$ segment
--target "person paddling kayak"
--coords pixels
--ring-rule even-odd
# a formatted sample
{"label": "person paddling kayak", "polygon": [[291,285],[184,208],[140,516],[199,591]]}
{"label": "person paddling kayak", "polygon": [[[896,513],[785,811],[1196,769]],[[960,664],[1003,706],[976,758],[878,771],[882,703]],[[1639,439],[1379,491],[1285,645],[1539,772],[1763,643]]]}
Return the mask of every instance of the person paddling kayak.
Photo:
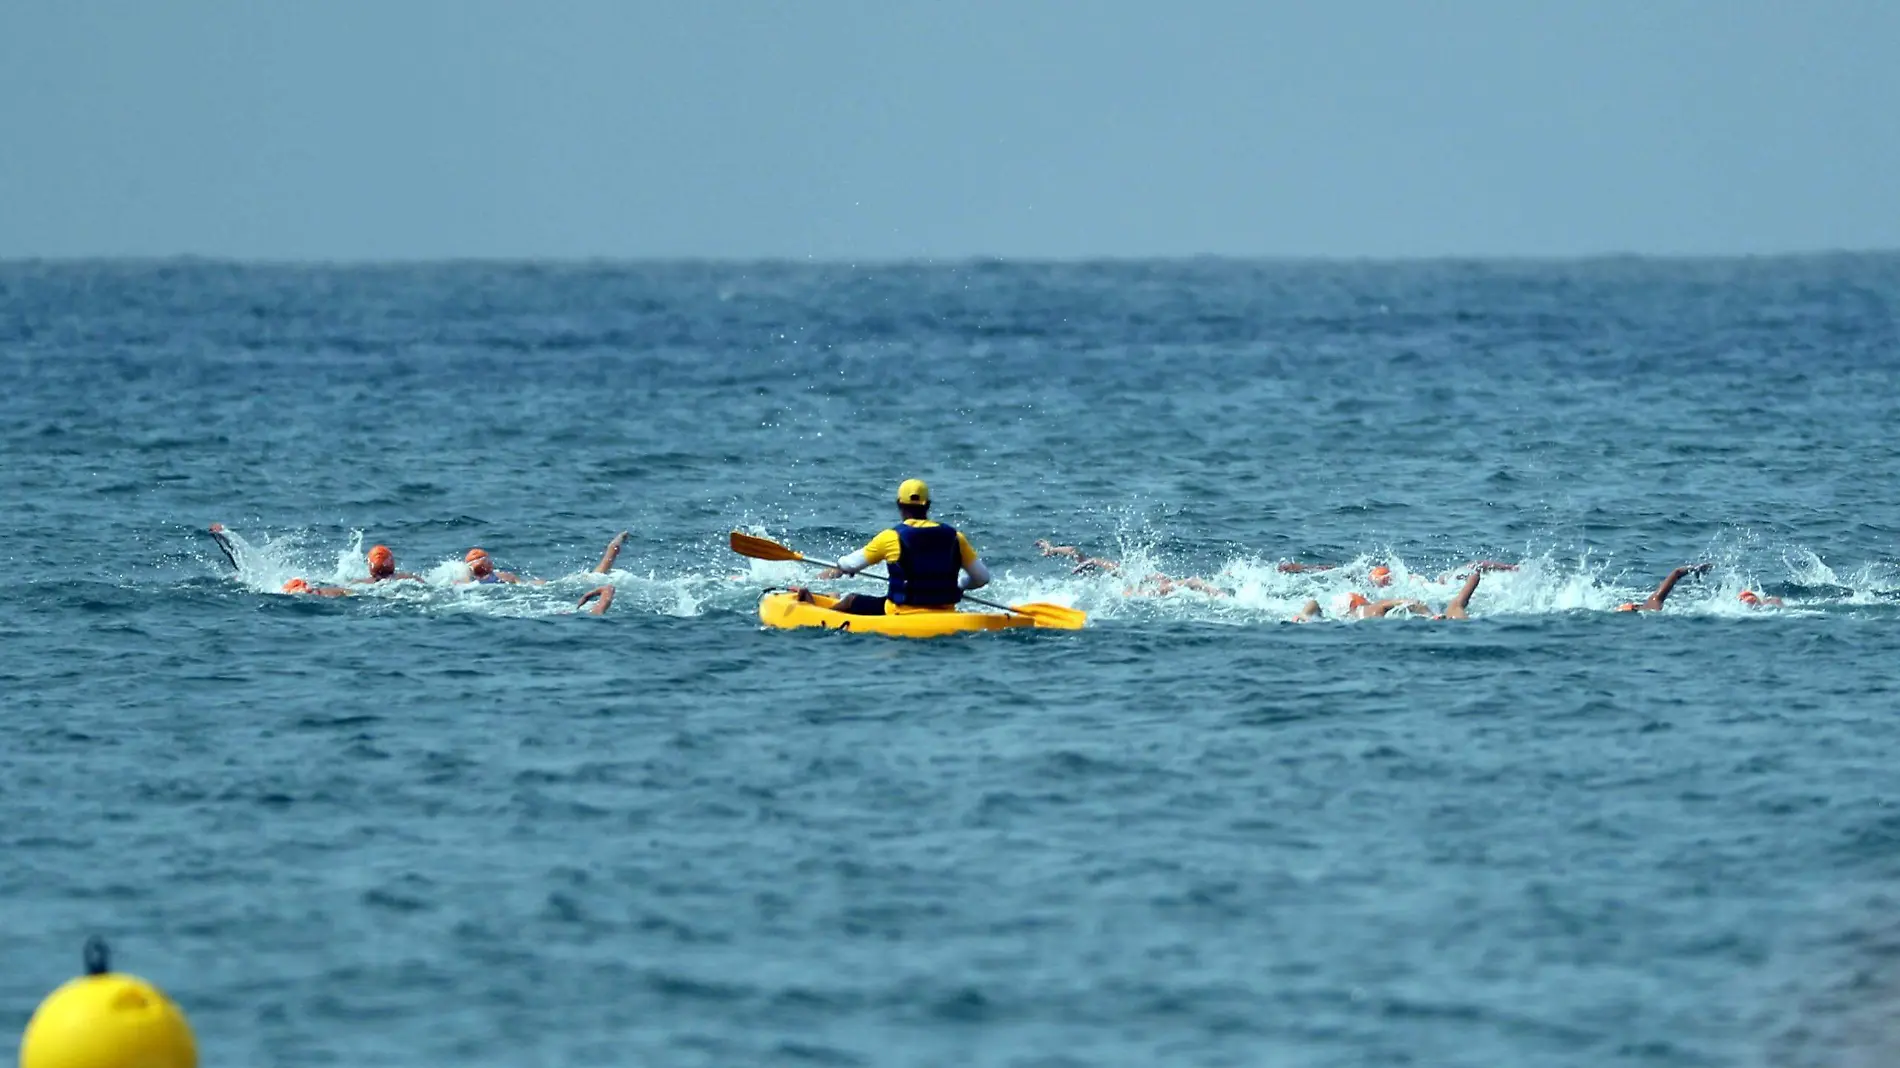
{"label": "person paddling kayak", "polygon": [[[981,588],[991,580],[988,569],[964,535],[952,527],[929,519],[930,495],[926,482],[911,478],[900,485],[896,499],[902,522],[876,536],[861,549],[840,559],[838,568],[828,568],[818,574],[820,580],[853,575],[876,563],[886,563],[890,585],[887,597],[848,594],[833,607],[835,611],[858,615],[882,615],[921,611],[953,610],[965,591]],[[800,600],[809,600],[809,593],[800,589]]]}

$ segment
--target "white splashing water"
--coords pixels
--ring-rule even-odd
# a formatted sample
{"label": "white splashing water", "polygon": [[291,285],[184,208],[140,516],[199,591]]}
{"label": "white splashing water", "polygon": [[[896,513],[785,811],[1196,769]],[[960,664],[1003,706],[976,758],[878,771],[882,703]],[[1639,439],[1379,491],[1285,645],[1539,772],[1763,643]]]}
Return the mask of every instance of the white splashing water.
{"label": "white splashing water", "polygon": [[[818,582],[811,564],[748,559],[709,545],[705,563],[668,572],[658,568],[573,573],[536,584],[469,584],[467,565],[458,557],[406,568],[424,581],[356,584],[368,575],[363,533],[354,529],[343,547],[313,545],[303,532],[260,536],[256,542],[227,530],[238,568],[234,581],[255,593],[277,595],[291,578],[350,588],[352,596],[411,610],[520,618],[571,614],[581,593],[608,584],[617,592],[612,612],[687,617],[723,611],[747,612],[766,588],[805,585],[845,592],[882,592],[883,584],[866,577]],[[1283,572],[1279,561],[1244,555],[1231,557],[1210,573],[1196,574],[1163,558],[1156,535],[1125,532],[1118,540],[1114,570],[1073,573],[1073,559],[1035,557],[994,570],[995,581],[976,596],[1004,604],[1044,602],[1080,608],[1095,618],[1247,625],[1288,621],[1312,600],[1337,619],[1351,594],[1420,600],[1436,613],[1455,595],[1467,574],[1468,561],[1440,568],[1415,563],[1391,551],[1366,552],[1325,571]],[[1900,590],[1900,569],[1883,562],[1863,564],[1843,575],[1805,547],[1783,549],[1777,574],[1762,572],[1763,553],[1751,534],[1720,537],[1711,545],[1709,574],[1686,578],[1667,599],[1667,613],[1741,618],[1813,613],[1827,605],[1892,604]],[[1509,562],[1513,569],[1486,573],[1469,606],[1471,617],[1530,617],[1585,612],[1612,612],[1626,602],[1642,603],[1663,576],[1640,574],[1588,553],[1570,558],[1549,550]],[[1743,603],[1739,593],[1765,587],[1790,589],[1785,606],[1766,610]],[[1380,588],[1369,577],[1376,564],[1390,568],[1390,583]],[[639,551],[630,545],[621,562]],[[748,532],[772,538],[762,527]]]}

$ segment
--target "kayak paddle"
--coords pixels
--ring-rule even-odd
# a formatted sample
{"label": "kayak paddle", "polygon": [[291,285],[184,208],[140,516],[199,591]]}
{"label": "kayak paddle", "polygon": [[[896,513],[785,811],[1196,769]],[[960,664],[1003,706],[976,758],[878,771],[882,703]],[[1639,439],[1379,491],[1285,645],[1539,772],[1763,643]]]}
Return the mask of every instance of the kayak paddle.
{"label": "kayak paddle", "polygon": [[[1047,603],[1030,603],[1011,606],[985,600],[965,593],[965,600],[1032,618],[1038,627],[1061,629],[1083,629],[1087,613],[1070,607]],[[733,531],[730,536],[730,548],[740,555],[760,560],[801,562],[821,567],[838,568],[835,562],[813,559],[777,542]],[[888,576],[865,573],[866,577],[888,582]]]}

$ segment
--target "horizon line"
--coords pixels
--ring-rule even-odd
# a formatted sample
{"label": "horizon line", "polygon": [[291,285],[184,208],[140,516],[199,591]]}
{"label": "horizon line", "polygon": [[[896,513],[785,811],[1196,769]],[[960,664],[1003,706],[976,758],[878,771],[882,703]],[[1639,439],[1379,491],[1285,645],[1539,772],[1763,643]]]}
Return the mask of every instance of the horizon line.
{"label": "horizon line", "polygon": [[381,257],[259,256],[194,253],[133,254],[0,254],[0,266],[41,265],[179,265],[329,268],[436,266],[732,266],[890,267],[1009,265],[1127,265],[1145,263],[1185,264],[1201,262],[1290,265],[1413,265],[1432,263],[1503,264],[1576,264],[1624,261],[1685,262],[1724,262],[1882,257],[1900,254],[1900,247],[1871,246],[1795,249],[1767,252],[1660,252],[1604,251],[1571,253],[1275,254],[1196,253],[1150,254],[1006,255],[971,253],[953,255],[801,256],[765,254],[749,256],[688,254],[617,255],[603,254],[413,255]]}

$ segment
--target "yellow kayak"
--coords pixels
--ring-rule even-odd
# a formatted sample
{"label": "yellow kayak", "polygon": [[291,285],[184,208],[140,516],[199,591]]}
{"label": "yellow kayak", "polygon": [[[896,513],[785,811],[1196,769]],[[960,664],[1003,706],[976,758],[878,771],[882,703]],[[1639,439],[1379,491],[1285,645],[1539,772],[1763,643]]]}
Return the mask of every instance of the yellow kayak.
{"label": "yellow kayak", "polygon": [[953,611],[925,612],[871,616],[846,614],[832,610],[839,598],[813,592],[811,602],[800,602],[792,592],[771,592],[762,597],[759,607],[760,619],[766,626],[783,629],[808,628],[812,627],[921,638],[960,633],[1000,630],[1034,626],[1037,621],[1025,615]]}

